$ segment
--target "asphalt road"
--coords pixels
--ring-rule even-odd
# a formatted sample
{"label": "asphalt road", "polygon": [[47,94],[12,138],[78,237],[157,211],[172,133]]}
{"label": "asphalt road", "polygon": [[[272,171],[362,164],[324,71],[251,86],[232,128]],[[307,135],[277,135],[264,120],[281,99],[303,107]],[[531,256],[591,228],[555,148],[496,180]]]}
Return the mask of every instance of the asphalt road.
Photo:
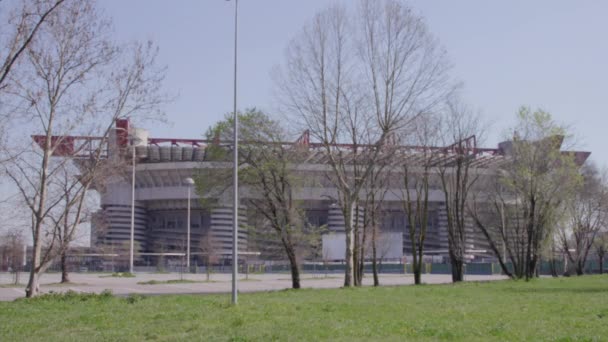
{"label": "asphalt road", "polygon": [[[205,274],[151,273],[138,273],[132,278],[122,278],[112,277],[106,273],[70,273],[71,284],[59,284],[61,274],[55,273],[46,273],[41,278],[41,293],[71,291],[82,292],[92,292],[99,293],[106,289],[110,290],[116,295],[140,294],[145,295],[190,294],[231,293],[231,274],[211,274],[211,280],[207,283]],[[244,274],[239,274],[238,292],[250,292],[273,291],[291,288],[291,280],[289,274],[252,274],[246,279]],[[302,288],[340,288],[343,284],[343,274],[301,274]],[[0,273],[0,300],[7,301],[25,296],[25,285],[11,286],[12,274]],[[393,274],[380,274],[380,284],[393,286],[413,284],[413,275]],[[451,283],[451,275],[444,275],[422,274],[423,283],[432,284]],[[486,276],[466,275],[465,281],[486,281],[507,279],[503,276]],[[179,279],[197,281],[192,283],[182,283],[146,285],[142,283],[154,280],[159,282]],[[364,286],[372,286],[371,274],[365,275]],[[26,282],[28,274],[22,273],[21,282]]]}

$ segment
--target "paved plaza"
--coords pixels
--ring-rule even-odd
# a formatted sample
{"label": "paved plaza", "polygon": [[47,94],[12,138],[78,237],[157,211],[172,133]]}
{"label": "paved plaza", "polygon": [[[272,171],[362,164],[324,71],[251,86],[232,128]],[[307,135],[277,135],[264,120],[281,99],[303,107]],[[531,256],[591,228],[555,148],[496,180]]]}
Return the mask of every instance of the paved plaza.
{"label": "paved plaza", "polygon": [[[70,273],[71,284],[60,285],[60,273],[47,273],[41,277],[41,293],[62,292],[70,290],[78,292],[92,292],[99,293],[107,289],[118,295],[138,294],[145,295],[231,293],[231,274],[211,274],[211,281],[207,282],[205,274],[153,273],[137,273],[135,277],[129,278],[112,277],[109,273]],[[239,274],[239,292],[250,292],[273,291],[291,288],[290,274],[252,274],[246,279],[244,274]],[[332,274],[311,274],[307,273],[302,275],[302,288],[340,288],[343,284],[343,275],[338,273]],[[12,279],[12,274],[0,273],[0,300],[6,301],[25,296],[24,285],[18,286],[9,285]],[[380,274],[381,285],[395,286],[400,285],[411,285],[414,281],[412,274]],[[451,283],[451,275],[445,275],[423,274],[422,279],[423,283],[432,284]],[[465,281],[485,281],[506,279],[506,277],[497,275],[490,276],[476,275],[466,275]],[[195,282],[181,282],[170,284],[165,283],[150,285],[141,283],[152,281],[159,282],[182,279]],[[364,286],[371,286],[373,281],[371,274],[365,275]],[[27,274],[23,273],[20,278],[22,283],[27,280]]]}

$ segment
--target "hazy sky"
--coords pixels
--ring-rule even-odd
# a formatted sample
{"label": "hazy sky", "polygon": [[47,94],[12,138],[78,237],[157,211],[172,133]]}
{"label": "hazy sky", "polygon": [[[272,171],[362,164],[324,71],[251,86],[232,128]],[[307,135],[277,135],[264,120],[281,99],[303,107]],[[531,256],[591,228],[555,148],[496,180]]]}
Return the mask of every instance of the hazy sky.
{"label": "hazy sky", "polygon": [[[464,82],[466,101],[480,110],[493,127],[485,145],[492,147],[505,136],[519,106],[541,107],[550,112],[560,121],[571,125],[578,138],[579,148],[592,151],[592,157],[602,165],[608,165],[608,151],[602,151],[606,134],[605,103],[608,98],[608,1],[485,1],[420,0],[410,2],[411,6],[425,17],[429,27],[447,49],[454,67],[453,75]],[[168,118],[172,125],[153,125],[149,127],[152,137],[200,138],[207,128],[232,109],[233,3],[222,0],[102,0],[100,4],[114,20],[117,38],[121,40],[138,39],[152,39],[160,46],[160,61],[168,66],[166,89],[179,95],[176,101],[167,107]],[[337,1],[353,7],[355,0],[239,0],[239,108],[256,107],[268,110],[273,108],[271,69],[282,61],[285,45],[317,11]]]}

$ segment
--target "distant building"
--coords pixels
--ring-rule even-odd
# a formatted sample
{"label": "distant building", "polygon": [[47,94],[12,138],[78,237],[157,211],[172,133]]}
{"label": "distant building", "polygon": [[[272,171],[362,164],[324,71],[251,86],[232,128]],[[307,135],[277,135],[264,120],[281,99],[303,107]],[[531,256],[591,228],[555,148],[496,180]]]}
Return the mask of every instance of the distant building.
{"label": "distant building", "polygon": [[[135,199],[135,241],[140,252],[157,253],[186,250],[187,187],[184,183],[185,178],[194,176],[199,168],[230,168],[232,163],[212,162],[206,160],[205,152],[208,145],[216,142],[193,139],[168,139],[150,138],[147,131],[130,127],[128,121],[122,120],[117,122],[118,129],[112,134],[107,158],[130,161],[132,156],[129,135],[134,136],[136,156]],[[302,203],[309,223],[316,225],[327,225],[329,232],[323,239],[323,259],[339,260],[344,258],[344,223],[341,212],[332,199],[338,194],[325,175],[330,169],[319,146],[309,141],[306,135],[295,143],[306,147],[311,155],[306,164],[298,166],[298,171],[310,176],[311,181],[298,190],[295,196]],[[193,194],[191,204],[191,249],[194,260],[209,252],[209,246],[204,242],[213,241],[213,252],[226,261],[231,258],[232,235],[232,208],[228,198],[217,198],[215,207],[209,210],[201,207],[197,200],[198,196]],[[130,173],[125,177],[119,177],[100,188],[102,210],[92,228],[92,240],[97,246],[124,244],[130,240],[131,209],[131,187]],[[401,189],[397,180],[390,183],[384,202],[379,247],[382,258],[396,260],[408,259],[411,254],[406,215],[403,209],[401,197],[405,189]],[[427,255],[436,259],[448,257],[447,221],[443,193],[439,187],[430,188],[429,224],[424,247]],[[504,161],[509,148],[510,142],[501,143],[498,148],[480,148],[475,146],[473,138],[466,143],[474,160],[473,167],[483,169]],[[468,222],[466,244],[468,260],[479,260],[492,258],[492,254],[483,236]],[[239,250],[252,252],[249,245],[248,233],[243,227],[239,232]],[[246,225],[250,213],[242,200],[240,223]],[[453,157],[449,147],[435,147],[445,153],[442,163],[449,163]],[[404,155],[413,156],[407,161],[414,163],[416,151],[415,147],[403,147]],[[582,163],[589,156],[588,152],[576,152],[577,162]],[[256,198],[245,187],[242,191],[242,198]],[[231,149],[230,144],[225,143],[226,148]]]}

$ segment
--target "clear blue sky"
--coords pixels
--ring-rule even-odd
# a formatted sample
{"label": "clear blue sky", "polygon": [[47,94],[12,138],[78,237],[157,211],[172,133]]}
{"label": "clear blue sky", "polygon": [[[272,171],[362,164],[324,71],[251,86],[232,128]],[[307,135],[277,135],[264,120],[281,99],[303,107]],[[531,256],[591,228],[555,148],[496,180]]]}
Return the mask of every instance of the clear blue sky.
{"label": "clear blue sky", "polygon": [[[485,144],[493,147],[504,136],[520,105],[529,105],[550,111],[560,121],[571,125],[578,138],[578,148],[593,151],[592,157],[602,165],[608,165],[608,150],[602,152],[606,135],[606,102],[608,95],[608,1],[594,1],[538,0],[534,1],[436,0],[409,1],[413,8],[425,17],[431,30],[447,49],[454,67],[454,75],[465,83],[465,101],[480,109],[493,128]],[[152,39],[160,46],[160,61],[168,66],[166,89],[180,94],[176,101],[167,107],[168,118],[172,125],[150,125],[151,136],[197,138],[232,107],[233,2],[222,0],[101,0],[100,4],[113,19],[118,40]],[[355,0],[240,0],[239,87],[239,108],[256,107],[268,110],[273,108],[271,68],[282,61],[285,45],[317,11],[335,2],[354,5]]]}

